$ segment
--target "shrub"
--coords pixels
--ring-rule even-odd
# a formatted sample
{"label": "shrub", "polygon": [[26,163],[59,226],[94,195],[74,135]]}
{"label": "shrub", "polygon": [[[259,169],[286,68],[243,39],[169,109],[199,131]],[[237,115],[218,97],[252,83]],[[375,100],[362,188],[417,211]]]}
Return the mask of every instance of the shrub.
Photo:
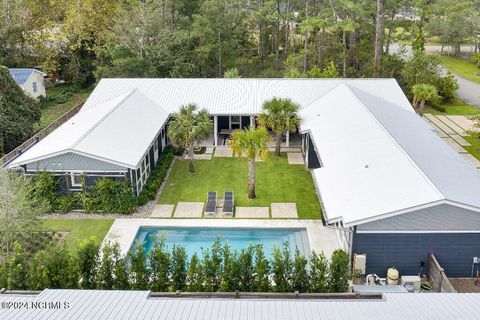
{"label": "shrub", "polygon": [[434,84],[437,89],[438,95],[441,96],[441,101],[446,102],[451,101],[455,96],[455,92],[458,90],[459,86],[456,80],[453,75],[449,73],[447,76],[443,77],[439,77],[435,79]]}
{"label": "shrub", "polygon": [[61,213],[67,213],[79,207],[79,198],[73,194],[72,193],[68,193],[67,195],[60,197],[57,198],[56,203],[56,210]]}
{"label": "shrub", "polygon": [[148,255],[149,268],[150,278],[150,289],[155,292],[164,292],[168,291],[169,285],[170,263],[170,255],[167,251],[165,245],[165,237],[163,236],[158,239],[153,239],[154,243],[152,248]]}
{"label": "shrub", "polygon": [[46,210],[49,211],[55,210],[58,194],[57,192],[58,180],[56,180],[50,172],[44,171],[40,171],[33,179],[32,193],[34,198],[38,201],[44,201],[47,207]]}
{"label": "shrub", "polygon": [[33,257],[29,266],[28,275],[28,287],[32,290],[38,290],[46,288],[50,288],[54,289],[59,288],[78,288],[79,278],[79,270],[73,255],[68,250],[63,244],[62,246],[52,246],[46,249],[38,251]]}
{"label": "shrub", "polygon": [[131,185],[126,181],[115,180],[108,178],[102,178],[97,180],[92,189],[91,195],[93,198],[93,210],[105,213],[120,213],[127,214],[133,212],[136,206],[136,200],[132,192]]}
{"label": "shrub", "polygon": [[102,248],[101,260],[100,258],[96,275],[96,279],[97,289],[108,290],[112,289],[115,282],[114,276],[115,264],[115,250],[120,249],[117,242],[114,246],[108,241]]}
{"label": "shrub", "polygon": [[212,245],[211,249],[202,249],[203,254],[203,258],[201,266],[204,277],[204,290],[208,292],[215,292],[219,289],[221,282],[222,258],[222,248],[220,238],[217,238],[213,245]]}
{"label": "shrub", "polygon": [[320,293],[328,292],[329,285],[328,280],[328,261],[323,252],[318,255],[314,250],[310,258],[310,269],[309,273],[310,283],[309,292]]}
{"label": "shrub", "polygon": [[26,289],[26,276],[27,272],[26,255],[21,246],[16,242],[13,245],[12,251],[9,255],[4,257],[4,261],[0,266],[0,288],[5,288],[11,290],[13,289],[22,290]]}
{"label": "shrub", "polygon": [[196,253],[194,254],[193,254],[191,259],[189,265],[187,276],[187,290],[190,292],[199,292],[203,291],[203,273],[201,269],[201,263]]}
{"label": "shrub", "polygon": [[130,263],[129,268],[129,275],[131,282],[131,288],[135,290],[144,290],[149,287],[149,272],[147,267],[147,263],[145,247],[140,243],[136,243],[133,248],[133,250],[128,251],[128,258]]}
{"label": "shrub", "polygon": [[270,278],[269,280],[270,268],[269,262],[264,254],[263,248],[264,247],[260,244],[256,246],[255,253],[255,275],[256,273],[255,281],[255,285],[254,290],[258,292],[266,292],[270,291]]}
{"label": "shrub", "polygon": [[220,290],[224,292],[231,292],[239,289],[240,278],[239,273],[240,273],[239,268],[237,251],[232,252],[230,247],[228,243],[226,243],[223,248],[223,270],[221,278],[221,286]]}
{"label": "shrub", "polygon": [[162,154],[161,154],[156,167],[152,171],[146,183],[137,199],[137,204],[141,206],[147,203],[148,201],[155,200],[156,195],[162,183],[166,176],[168,170],[174,157],[178,152],[178,150],[171,146],[167,146]]}
{"label": "shrub", "polygon": [[283,246],[283,250],[277,247],[274,248],[273,253],[272,269],[273,273],[274,287],[275,292],[292,292],[291,280],[291,276],[292,264],[289,251],[288,242],[284,242]]}
{"label": "shrub", "polygon": [[178,290],[183,291],[186,289],[187,267],[187,255],[185,247],[178,245],[174,245],[172,251],[172,267],[171,265],[172,273],[171,278],[173,290]]}
{"label": "shrub", "polygon": [[239,270],[240,290],[244,292],[249,292],[254,291],[255,283],[255,276],[254,272],[255,270],[254,260],[255,248],[251,243],[248,247],[241,250],[238,260]]}
{"label": "shrub", "polygon": [[91,238],[84,240],[80,245],[77,253],[77,257],[79,269],[81,280],[81,289],[94,289],[96,286],[95,281],[96,267],[98,263],[99,253],[99,246],[96,242],[95,236]]}
{"label": "shrub", "polygon": [[300,252],[297,247],[295,254],[294,260],[292,266],[292,284],[293,290],[303,293],[307,291],[309,287],[309,282],[310,282],[308,273],[307,268],[308,261]]}
{"label": "shrub", "polygon": [[336,249],[332,255],[330,266],[330,292],[343,292],[347,291],[348,287],[348,281],[350,276],[349,261],[349,256],[344,250]]}

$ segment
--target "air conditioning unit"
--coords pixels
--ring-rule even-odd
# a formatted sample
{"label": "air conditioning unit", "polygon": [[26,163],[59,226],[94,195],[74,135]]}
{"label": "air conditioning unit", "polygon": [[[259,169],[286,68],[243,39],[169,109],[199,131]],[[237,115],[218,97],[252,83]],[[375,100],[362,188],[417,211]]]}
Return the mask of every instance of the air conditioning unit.
{"label": "air conditioning unit", "polygon": [[419,276],[402,276],[401,279],[401,284],[410,292],[419,292],[421,288],[421,280]]}

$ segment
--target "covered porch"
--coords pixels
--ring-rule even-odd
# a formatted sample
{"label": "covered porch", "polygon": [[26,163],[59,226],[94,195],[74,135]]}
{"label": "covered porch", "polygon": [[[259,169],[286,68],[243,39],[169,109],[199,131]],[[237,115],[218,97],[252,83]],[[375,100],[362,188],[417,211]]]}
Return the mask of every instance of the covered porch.
{"label": "covered porch", "polygon": [[[209,147],[216,146],[224,146],[228,145],[228,140],[232,132],[237,129],[255,127],[257,126],[257,119],[256,115],[214,115],[212,116],[213,124],[213,130],[209,137],[202,142],[201,146]],[[302,139],[300,133],[292,134],[288,133],[282,137],[282,147],[301,147],[302,143]],[[271,131],[272,141],[269,143],[269,147],[275,147],[275,134]]]}

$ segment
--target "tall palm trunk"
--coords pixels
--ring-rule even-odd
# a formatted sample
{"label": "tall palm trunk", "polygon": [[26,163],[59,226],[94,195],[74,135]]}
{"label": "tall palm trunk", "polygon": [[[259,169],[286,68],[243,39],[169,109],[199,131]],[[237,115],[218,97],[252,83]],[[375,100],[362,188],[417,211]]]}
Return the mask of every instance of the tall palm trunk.
{"label": "tall palm trunk", "polygon": [[249,159],[249,187],[248,198],[250,199],[254,199],[256,198],[255,187],[255,158],[251,159]]}
{"label": "tall palm trunk", "polygon": [[194,155],[194,147],[193,143],[191,144],[190,144],[188,148],[189,164],[189,169],[190,173],[194,173],[195,172]]}
{"label": "tall palm trunk", "polygon": [[380,69],[381,57],[383,50],[383,44],[384,22],[384,0],[377,0],[376,28],[375,35],[375,41],[374,62],[374,66],[373,77],[380,77]]}
{"label": "tall palm trunk", "polygon": [[425,103],[425,99],[423,99],[420,101],[420,105],[419,112],[420,116],[424,117],[423,116],[423,112]]}
{"label": "tall palm trunk", "polygon": [[281,147],[282,133],[283,132],[276,132],[276,141],[275,154],[276,156],[280,156]]}
{"label": "tall palm trunk", "polygon": [[[307,73],[307,52],[308,38],[308,34],[309,33],[305,32],[304,37],[304,48],[303,67],[303,72],[306,73]],[[309,17],[308,16],[308,0],[305,0],[305,18]]]}

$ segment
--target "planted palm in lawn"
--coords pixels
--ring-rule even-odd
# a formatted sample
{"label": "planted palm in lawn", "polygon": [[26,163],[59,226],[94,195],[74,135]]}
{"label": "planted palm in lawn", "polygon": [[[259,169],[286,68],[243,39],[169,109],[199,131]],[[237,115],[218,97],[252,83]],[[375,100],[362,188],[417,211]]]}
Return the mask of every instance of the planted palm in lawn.
{"label": "planted palm in lawn", "polygon": [[232,138],[230,143],[233,151],[233,156],[241,156],[244,151],[248,160],[248,183],[249,187],[248,198],[252,199],[256,198],[255,187],[255,161],[257,157],[262,160],[265,160],[268,154],[268,149],[267,144],[271,139],[268,133],[265,129],[249,129],[245,130],[235,130],[232,135]]}
{"label": "planted palm in lawn", "polygon": [[235,206],[258,206],[269,207],[272,202],[296,202],[299,219],[321,219],[321,210],[311,175],[302,165],[288,165],[286,154],[282,153],[280,157],[269,157],[267,161],[256,163],[256,185],[257,197],[253,199],[248,199],[248,162],[241,158],[212,158],[212,160],[197,161],[197,171],[195,175],[188,174],[188,161],[184,160],[176,161],[165,187],[159,199],[160,204],[176,204],[182,201],[204,201],[208,191],[217,191],[221,193],[226,190],[235,192]]}
{"label": "planted palm in lawn", "polygon": [[189,170],[191,173],[195,172],[194,157],[194,144],[204,141],[210,133],[212,129],[212,122],[206,109],[203,109],[197,112],[197,106],[192,104],[181,107],[179,112],[172,115],[172,120],[169,124],[168,136],[174,145],[187,150],[190,159]]}
{"label": "planted palm in lawn", "polygon": [[272,100],[266,101],[263,105],[263,111],[258,117],[260,125],[263,127],[269,128],[276,133],[276,143],[275,154],[279,157],[281,149],[281,143],[282,135],[288,131],[293,133],[295,132],[300,121],[297,115],[300,107],[298,104],[289,99],[273,98]]}

